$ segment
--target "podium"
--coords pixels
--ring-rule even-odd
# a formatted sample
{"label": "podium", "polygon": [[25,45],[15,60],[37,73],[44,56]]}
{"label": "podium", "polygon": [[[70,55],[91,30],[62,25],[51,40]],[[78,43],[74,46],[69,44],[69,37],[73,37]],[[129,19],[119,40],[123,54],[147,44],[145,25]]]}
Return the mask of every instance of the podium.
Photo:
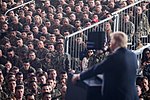
{"label": "podium", "polygon": [[102,98],[101,90],[102,88],[103,76],[101,75],[96,76],[89,79],[83,81],[79,81],[75,84],[72,84],[71,80],[72,76],[73,75],[69,74],[67,85],[67,89],[66,93],[65,100],[101,100]]}

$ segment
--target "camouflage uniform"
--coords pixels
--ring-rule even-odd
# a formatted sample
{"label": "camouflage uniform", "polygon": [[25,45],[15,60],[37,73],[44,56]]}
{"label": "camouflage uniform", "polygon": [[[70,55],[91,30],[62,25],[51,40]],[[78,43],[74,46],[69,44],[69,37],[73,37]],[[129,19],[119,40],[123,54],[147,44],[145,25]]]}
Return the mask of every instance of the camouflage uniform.
{"label": "camouflage uniform", "polygon": [[121,31],[125,32],[128,36],[129,41],[131,41],[132,37],[135,32],[135,26],[130,20],[129,22],[125,22],[121,25],[120,30]]}
{"label": "camouflage uniform", "polygon": [[53,89],[51,93],[52,93],[52,100],[60,100],[61,92],[56,88],[57,89]]}
{"label": "camouflage uniform", "polygon": [[53,62],[55,62],[54,66],[55,64],[54,68],[57,72],[59,76],[62,71],[67,71],[67,73],[70,69],[70,59],[69,55],[65,54],[61,54],[57,53],[58,54],[54,57],[56,58],[52,58],[56,60]]}
{"label": "camouflage uniform", "polygon": [[89,56],[88,67],[89,68],[98,63],[99,62],[99,58],[95,55],[93,54],[90,58]]}
{"label": "camouflage uniform", "polygon": [[150,33],[149,22],[148,23],[148,18],[145,14],[141,14],[143,15],[137,16],[138,22],[137,26],[136,27],[136,32],[139,37],[147,35]]}
{"label": "camouflage uniform", "polygon": [[6,100],[7,96],[8,97],[6,93],[1,89],[0,90],[0,100]]}

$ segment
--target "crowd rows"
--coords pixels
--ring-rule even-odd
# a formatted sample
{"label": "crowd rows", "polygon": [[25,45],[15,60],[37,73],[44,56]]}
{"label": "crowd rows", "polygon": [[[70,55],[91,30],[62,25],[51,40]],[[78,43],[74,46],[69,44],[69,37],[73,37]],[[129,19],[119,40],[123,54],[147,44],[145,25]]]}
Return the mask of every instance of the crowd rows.
{"label": "crowd rows", "polygon": [[[73,66],[70,66],[70,55],[65,54],[65,49],[64,40],[65,36],[82,29],[92,24],[100,21],[111,16],[111,13],[135,2],[132,0],[122,1],[118,0],[114,1],[94,0],[36,0],[35,3],[31,3],[20,8],[6,13],[9,8],[15,7],[29,1],[30,0],[0,0],[0,63],[0,99],[3,100],[64,100],[67,87],[66,82],[68,77],[67,74],[69,72],[74,72]],[[81,70],[87,70],[88,68],[104,59],[105,56],[109,54],[109,52],[105,52],[105,55],[101,50],[96,56],[93,50],[89,50],[87,53],[87,56],[83,57],[81,64]],[[109,42],[109,35],[113,30],[113,20],[111,20],[105,24],[105,31],[107,34],[107,39]],[[140,10],[140,15],[145,9],[145,12],[150,11],[147,7],[148,3],[143,3],[143,6],[137,6]],[[132,36],[135,31],[133,31],[134,28],[130,28],[128,33],[122,28],[120,28],[124,31]],[[133,17],[129,14],[125,14],[125,19],[132,21]],[[144,23],[149,19],[144,15]],[[131,24],[136,29],[137,27]],[[134,19],[142,18],[140,17]]]}

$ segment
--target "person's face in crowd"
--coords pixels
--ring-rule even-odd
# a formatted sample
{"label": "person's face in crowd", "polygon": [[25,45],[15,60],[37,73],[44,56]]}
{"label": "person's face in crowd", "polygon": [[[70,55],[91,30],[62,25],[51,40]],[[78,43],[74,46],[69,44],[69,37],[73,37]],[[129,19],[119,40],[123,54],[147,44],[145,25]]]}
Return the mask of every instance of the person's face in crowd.
{"label": "person's face in crowd", "polygon": [[89,57],[93,55],[93,51],[91,49],[90,51],[89,49],[88,54]]}
{"label": "person's face in crowd", "polygon": [[32,16],[33,14],[33,12],[31,11],[27,11],[27,15]]}
{"label": "person's face in crowd", "polygon": [[17,81],[22,82],[23,82],[23,74],[19,75],[16,76]]}
{"label": "person's face in crowd", "polygon": [[62,86],[66,85],[66,83],[67,83],[65,78],[62,78],[60,81],[60,82]]}
{"label": "person's face in crowd", "polygon": [[82,9],[83,5],[84,7],[84,2],[83,1],[79,1],[78,3]]}
{"label": "person's face in crowd", "polygon": [[40,15],[42,11],[42,9],[41,8],[37,8],[36,10],[37,14],[39,14]]}
{"label": "person's face in crowd", "polygon": [[9,70],[13,67],[12,66],[11,62],[7,61],[6,65],[5,63],[5,67],[8,71]]}
{"label": "person's face in crowd", "polygon": [[111,30],[111,26],[109,22],[106,22],[105,24],[105,28],[106,32],[107,30]]}
{"label": "person's face in crowd", "polygon": [[95,1],[93,0],[89,0],[88,3],[90,8],[94,7],[95,5]]}
{"label": "person's face in crowd", "polygon": [[8,23],[7,25],[6,23],[2,25],[2,29],[6,31],[8,30]]}
{"label": "person's face in crowd", "polygon": [[137,93],[139,97],[142,93],[141,87],[138,85],[136,87],[137,89]]}
{"label": "person's face in crowd", "polygon": [[108,3],[108,7],[112,9],[113,9],[115,5],[116,4],[112,1]]}
{"label": "person's face in crowd", "polygon": [[31,90],[37,90],[38,86],[36,82],[32,82],[30,86],[31,86]]}
{"label": "person's face in crowd", "polygon": [[60,7],[57,7],[57,12],[60,13],[58,12],[62,13],[63,11],[63,10],[62,6],[58,6]]}
{"label": "person's face in crowd", "polygon": [[4,48],[6,49],[11,48],[11,46],[10,42],[6,42],[8,43],[5,43]]}
{"label": "person's face in crowd", "polygon": [[1,7],[2,10],[6,10],[7,8],[7,3],[6,2],[2,2]]}
{"label": "person's face in crowd", "polygon": [[12,37],[16,37],[16,33],[17,35],[16,31],[11,31],[10,34]]}
{"label": "person's face in crowd", "polygon": [[85,27],[87,27],[91,25],[92,24],[89,20],[85,25]]}
{"label": "person's face in crowd", "polygon": [[71,13],[72,11],[71,12],[71,7],[67,6],[69,7],[66,7],[65,11],[67,12],[65,13]]}
{"label": "person's face in crowd", "polygon": [[83,13],[83,19],[89,19],[89,15],[85,13],[84,15]]}
{"label": "person's face in crowd", "polygon": [[48,12],[51,13],[55,13],[55,9],[54,11],[53,7],[49,6],[48,8]]}
{"label": "person's face in crowd", "polygon": [[135,0],[127,0],[128,4],[133,4]]}
{"label": "person's face in crowd", "polygon": [[150,59],[150,51],[146,51],[147,58]]}
{"label": "person's face in crowd", "polygon": [[0,22],[5,22],[5,16],[1,15],[0,18]]}
{"label": "person's face in crowd", "polygon": [[54,29],[54,32],[52,32],[56,35],[60,34],[60,30],[58,28]]}
{"label": "person's face in crowd", "polygon": [[63,35],[66,36],[70,34],[68,31],[66,32],[64,32]]}
{"label": "person's face in crowd", "polygon": [[13,56],[15,55],[14,51],[11,51],[7,53],[9,58],[15,57]]}
{"label": "person's face in crowd", "polygon": [[137,7],[137,14],[140,15],[142,14],[142,8],[141,7]]}
{"label": "person's face in crowd", "polygon": [[38,33],[39,32],[39,28],[36,26],[34,26],[32,30],[34,33]]}
{"label": "person's face in crowd", "polygon": [[19,72],[19,68],[15,68],[17,69],[13,69],[11,72],[15,73],[15,74]]}
{"label": "person's face in crowd", "polygon": [[26,16],[25,15],[24,11],[20,11],[19,14],[20,19],[21,18]]}
{"label": "person's face in crowd", "polygon": [[47,63],[51,63],[52,59],[47,57],[45,57],[45,59]]}
{"label": "person's face in crowd", "polygon": [[70,14],[70,17],[69,15],[70,20],[75,21],[76,19],[76,15],[74,14]]}
{"label": "person's face in crowd", "polygon": [[20,89],[18,89],[14,92],[17,92],[15,93],[16,95],[17,100],[18,99],[23,98],[24,92],[24,88]]}
{"label": "person's face in crowd", "polygon": [[55,43],[56,41],[56,37],[55,36],[51,36],[49,39],[49,40],[51,43]]}
{"label": "person's face in crowd", "polygon": [[75,11],[77,12],[81,12],[81,8],[78,4],[78,6],[75,6]]}
{"label": "person's face in crowd", "polygon": [[39,83],[42,84],[46,84],[46,76],[43,75],[39,77]]}
{"label": "person's face in crowd", "polygon": [[101,1],[100,0],[96,0],[95,3],[95,5],[101,5]]}
{"label": "person's face in crowd", "polygon": [[50,20],[54,20],[54,15],[51,13],[48,14],[48,19]]}
{"label": "person's face in crowd", "polygon": [[84,43],[83,42],[82,37],[78,37],[76,40],[78,44]]}
{"label": "person's face in crowd", "polygon": [[4,81],[4,77],[1,70],[0,71],[0,85],[2,85]]}
{"label": "person's face in crowd", "polygon": [[23,39],[26,38],[27,38],[27,33],[25,32],[23,32],[22,31],[21,36]]}
{"label": "person's face in crowd", "polygon": [[64,43],[64,39],[62,38],[60,38],[56,40],[58,41],[56,42],[60,43]]}
{"label": "person's face in crowd", "polygon": [[26,18],[26,22],[30,24],[32,21],[32,19],[30,15],[27,15]]}
{"label": "person's face in crowd", "polygon": [[24,30],[29,32],[30,30],[30,26],[28,25],[27,24],[24,28]]}
{"label": "person's face in crowd", "polygon": [[48,50],[52,52],[56,49],[55,48],[54,45],[48,45]]}
{"label": "person's face in crowd", "polygon": [[60,20],[59,19],[55,19],[54,22],[55,25],[60,25]]}
{"label": "person's face in crowd", "polygon": [[102,7],[103,6],[99,5],[95,7],[97,8],[95,9],[97,12],[101,12],[102,11]]}
{"label": "person's face in crowd", "polygon": [[75,20],[75,25],[76,27],[80,27],[81,25],[81,21],[77,20],[76,22]]}
{"label": "person's face in crowd", "polygon": [[124,20],[125,22],[129,22],[129,18],[130,20],[129,15],[125,15],[127,16],[124,16]]}
{"label": "person's face in crowd", "polygon": [[44,18],[45,18],[47,14],[45,13],[47,12],[43,11],[41,13],[41,17]]}
{"label": "person's face in crowd", "polygon": [[63,18],[63,14],[62,13],[58,13],[56,14],[57,18],[61,20]]}
{"label": "person's face in crowd", "polygon": [[56,80],[54,80],[54,83],[53,88],[55,88],[57,84]]}
{"label": "person's face in crowd", "polygon": [[35,10],[35,4],[32,3],[32,5],[31,3],[29,7],[31,10]]}
{"label": "person's face in crowd", "polygon": [[51,86],[47,85],[42,87],[42,92],[41,90],[42,93],[46,92],[50,93],[52,90]]}
{"label": "person's face in crowd", "polygon": [[66,72],[65,74],[61,74],[61,78],[68,79],[68,76]]}
{"label": "person's face in crowd", "polygon": [[32,34],[28,34],[27,36],[28,40],[32,40],[30,41],[34,40],[34,35]]}
{"label": "person's face in crowd", "polygon": [[143,88],[145,89],[149,88],[148,84],[149,85],[148,79],[143,79],[142,84]]}
{"label": "person's face in crowd", "polygon": [[18,18],[16,17],[13,18],[13,23],[16,24],[18,23]]}
{"label": "person's face in crowd", "polygon": [[[38,15],[34,17],[34,21],[36,24],[40,23],[41,19],[42,18]],[[41,12],[41,16],[42,14],[44,12]]]}
{"label": "person's face in crowd", "polygon": [[70,7],[74,7],[75,3],[75,1],[73,0],[69,0],[69,5]]}
{"label": "person's face in crowd", "polygon": [[29,50],[33,50],[34,48],[34,46],[31,42],[29,45],[28,43],[28,48]]}
{"label": "person's face in crowd", "polygon": [[11,90],[15,90],[16,85],[16,81],[10,81],[8,84],[8,88]]}
{"label": "person's face in crowd", "polygon": [[46,41],[46,37],[44,36],[40,36],[40,41],[44,41],[42,42]]}
{"label": "person's face in crowd", "polygon": [[69,20],[70,19],[67,18],[63,19],[63,25],[69,25]]}
{"label": "person's face in crowd", "polygon": [[58,44],[56,48],[60,54],[63,54],[64,52],[64,44]]}
{"label": "person's face in crowd", "polygon": [[127,2],[126,1],[122,1],[120,7],[123,8],[127,6]]}
{"label": "person's face in crowd", "polygon": [[54,80],[52,79],[48,79],[47,82],[47,84],[51,86],[53,89],[54,84]]}
{"label": "person's face in crowd", "polygon": [[45,26],[48,28],[50,28],[51,24],[50,21],[46,21],[48,22],[45,22]]}
{"label": "person's face in crowd", "polygon": [[98,15],[96,14],[94,14],[92,18],[94,20],[99,20]]}
{"label": "person's face in crowd", "polygon": [[38,48],[44,48],[44,44],[43,41],[39,41],[38,44]]}
{"label": "person's face in crowd", "polygon": [[44,95],[45,96],[41,99],[44,100],[52,100],[51,94],[48,94]]}
{"label": "person's face in crowd", "polygon": [[31,79],[31,81],[36,81],[37,83],[37,77],[36,76],[32,76]]}
{"label": "person's face in crowd", "polygon": [[48,32],[47,27],[43,26],[45,27],[42,27],[42,33],[47,34]]}
{"label": "person's face in crowd", "polygon": [[29,8],[28,6],[24,6],[23,10],[26,12],[30,9]]}
{"label": "person's face in crowd", "polygon": [[17,40],[17,44],[19,47],[23,46],[23,40],[21,39],[19,40]]}
{"label": "person's face in crowd", "polygon": [[27,63],[23,63],[23,66],[25,70],[28,70],[30,66],[30,63],[28,61]]}
{"label": "person's face in crowd", "polygon": [[57,74],[57,72],[56,71],[52,71],[48,76],[50,78],[54,80],[56,80]]}
{"label": "person's face in crowd", "polygon": [[0,57],[4,56],[3,55],[2,50],[0,50]]}
{"label": "person's face in crowd", "polygon": [[27,100],[35,100],[35,99],[34,95],[28,95],[27,98]]}
{"label": "person's face in crowd", "polygon": [[46,7],[49,7],[51,5],[49,0],[46,0],[44,3],[45,8]]}
{"label": "person's face in crowd", "polygon": [[83,8],[83,12],[89,12],[89,7],[88,6],[84,6]]}
{"label": "person's face in crowd", "polygon": [[33,52],[29,54],[29,59],[32,60],[36,59],[36,56],[34,52]]}

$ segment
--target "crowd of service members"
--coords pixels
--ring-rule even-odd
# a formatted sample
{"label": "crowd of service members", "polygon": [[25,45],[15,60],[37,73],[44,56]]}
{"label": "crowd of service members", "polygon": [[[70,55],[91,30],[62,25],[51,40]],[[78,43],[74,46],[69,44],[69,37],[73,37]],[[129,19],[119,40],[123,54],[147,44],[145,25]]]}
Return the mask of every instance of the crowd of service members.
{"label": "crowd of service members", "polygon": [[[11,8],[15,7],[29,1],[30,0],[0,0],[0,63],[0,99],[3,100],[64,100],[67,87],[66,82],[68,77],[67,72],[74,72],[69,65],[68,55],[65,54],[64,49],[64,37],[67,35],[91,25],[92,24],[111,16],[111,13],[135,2],[132,0],[122,1],[118,0],[114,1],[94,0],[36,0],[35,3],[31,3],[20,8],[9,12],[6,15],[6,11]],[[93,50],[89,50],[86,57],[83,58],[82,63],[82,71],[87,70],[88,68],[104,59],[105,56],[109,54],[109,52],[105,52],[105,55],[102,50],[96,56]],[[144,85],[148,83],[147,78],[142,78],[143,88],[141,85],[137,86],[140,97],[146,99],[149,92],[149,87]],[[105,30],[108,34],[112,32],[112,21],[106,23],[106,28]],[[140,10],[145,12],[145,15],[149,10],[146,1],[143,5],[138,7]],[[126,14],[127,18],[130,17],[130,21],[132,21],[133,16]],[[132,36],[134,31],[131,30]],[[107,37],[109,41],[109,34]]]}

